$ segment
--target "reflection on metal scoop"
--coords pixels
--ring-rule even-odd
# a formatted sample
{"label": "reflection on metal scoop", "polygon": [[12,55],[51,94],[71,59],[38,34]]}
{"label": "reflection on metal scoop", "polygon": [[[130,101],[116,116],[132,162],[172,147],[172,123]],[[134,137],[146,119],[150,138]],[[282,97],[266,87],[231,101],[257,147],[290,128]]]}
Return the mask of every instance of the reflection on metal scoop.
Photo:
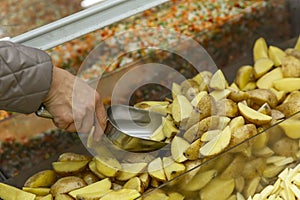
{"label": "reflection on metal scoop", "polygon": [[[115,145],[119,148],[126,151],[135,152],[148,152],[157,150],[165,146],[168,143],[152,140],[151,141],[150,137],[157,128],[161,125],[162,121],[162,115],[160,114],[145,110],[135,108],[130,106],[120,105],[113,105],[107,108],[107,123],[106,128],[104,132],[108,139]],[[41,106],[36,113],[39,117],[49,118],[53,119],[53,116],[47,110],[44,106]],[[79,133],[80,138],[87,143],[88,139],[87,138],[88,134]]]}
{"label": "reflection on metal scoop", "polygon": [[118,105],[112,105],[107,110],[107,125],[105,130],[105,134],[110,141],[115,145],[124,150],[134,152],[145,152],[154,151],[163,147],[168,143],[152,140],[151,141],[150,137],[155,130],[161,125],[162,121],[162,115],[160,114],[145,110],[138,109],[130,106]]}

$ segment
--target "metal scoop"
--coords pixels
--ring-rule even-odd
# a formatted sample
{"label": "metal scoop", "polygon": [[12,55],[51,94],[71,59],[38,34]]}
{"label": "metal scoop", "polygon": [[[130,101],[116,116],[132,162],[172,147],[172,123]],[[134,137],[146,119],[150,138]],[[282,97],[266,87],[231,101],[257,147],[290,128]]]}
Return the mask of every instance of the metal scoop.
{"label": "metal scoop", "polygon": [[[154,151],[163,147],[168,143],[152,140],[149,138],[157,128],[161,125],[162,121],[162,115],[160,114],[145,110],[135,108],[130,106],[120,105],[113,105],[107,108],[107,124],[105,129],[104,134],[111,142],[119,148],[127,151],[134,152],[145,152]],[[53,116],[48,112],[44,106],[41,106],[39,110],[35,113],[40,117],[49,118],[53,119]]]}

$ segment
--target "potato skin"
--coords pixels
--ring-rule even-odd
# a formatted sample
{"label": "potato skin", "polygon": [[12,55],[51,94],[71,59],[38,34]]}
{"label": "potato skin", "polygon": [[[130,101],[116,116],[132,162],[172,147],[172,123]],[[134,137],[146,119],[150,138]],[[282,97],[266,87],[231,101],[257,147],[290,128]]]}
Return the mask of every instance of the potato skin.
{"label": "potato skin", "polygon": [[50,189],[50,193],[55,197],[59,194],[64,194],[76,189],[83,187],[87,185],[84,181],[84,180],[78,177],[74,176],[67,176],[69,177],[65,177],[61,178],[54,183],[51,187]]}
{"label": "potato skin", "polygon": [[39,187],[48,187],[55,183],[57,179],[57,176],[54,170],[46,170],[38,172],[37,173],[28,178],[24,184],[24,187],[30,187],[34,188]]}
{"label": "potato skin", "polygon": [[273,108],[277,106],[278,102],[276,95],[269,89],[257,89],[253,90],[247,91],[248,96],[250,103],[249,101],[250,106],[254,104],[258,104],[256,105],[261,106],[265,103],[269,103],[267,104],[270,105],[271,108]]}

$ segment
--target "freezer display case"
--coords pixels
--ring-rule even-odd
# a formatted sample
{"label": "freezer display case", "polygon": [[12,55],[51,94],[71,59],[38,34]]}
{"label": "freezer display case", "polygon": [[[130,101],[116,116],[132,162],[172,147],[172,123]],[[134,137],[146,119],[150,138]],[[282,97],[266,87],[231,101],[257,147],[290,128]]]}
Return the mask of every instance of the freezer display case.
{"label": "freezer display case", "polygon": [[[166,120],[172,121],[175,131],[161,137],[158,130],[153,138],[169,143],[166,148],[151,153],[132,154],[113,149],[97,150],[116,163],[103,162],[116,173],[108,174],[100,158],[94,158],[81,142],[76,133],[66,133],[62,130],[57,130],[49,119],[42,119],[34,115],[26,115],[16,114],[0,122],[1,152],[0,163],[2,175],[5,183],[18,187],[17,193],[23,189],[32,199],[50,194],[61,196],[54,192],[54,182],[41,189],[28,183],[28,178],[40,171],[54,169],[56,177],[79,176],[82,189],[94,184],[107,189],[102,194],[96,189],[78,191],[77,187],[61,193],[67,198],[79,198],[109,199],[113,198],[134,199],[138,198],[149,199],[262,199],[270,198],[293,199],[299,198],[297,174],[299,155],[299,135],[297,130],[299,125],[297,88],[299,60],[299,1],[280,0],[260,1],[199,1],[189,0],[187,1],[169,1],[106,25],[98,29],[74,39],[67,38],[63,44],[49,42],[53,47],[44,49],[50,54],[56,66],[64,68],[86,80],[97,89],[102,96],[106,105],[113,104],[113,92],[127,72],[139,66],[169,66],[184,76],[185,83],[180,81],[174,87],[172,74],[161,74],[159,84],[147,84],[137,88],[133,83],[149,79],[146,68],[138,72],[136,81],[126,83],[119,97],[117,103],[126,103],[142,108],[151,108],[151,102],[155,101],[164,104],[157,110],[167,115]],[[221,116],[229,122],[223,123],[224,127],[200,132],[195,124],[203,122],[196,108],[199,102],[193,99],[203,90],[220,107],[222,99],[234,102],[233,113],[221,109],[217,118],[211,118],[212,112],[205,117],[213,121]],[[175,107],[180,106],[179,99],[189,102],[181,109],[196,111],[195,116],[189,115],[182,120]],[[191,60],[164,49],[165,37],[169,39],[174,35],[178,36],[171,42],[172,50],[187,55]],[[90,156],[79,156],[77,161],[62,158],[66,151]],[[192,51],[193,47],[187,38],[191,38],[203,47],[205,53]],[[78,170],[68,171],[59,165],[70,166],[79,161],[84,167]],[[200,89],[201,77],[215,80]],[[224,88],[219,85],[221,77],[225,76]],[[276,86],[268,81],[277,75]],[[268,98],[262,98],[266,93],[258,93],[262,90],[267,90]],[[238,131],[233,131],[237,121],[241,127],[235,127]],[[88,174],[95,178],[87,179],[84,174]],[[157,76],[155,72],[150,70],[150,76]],[[81,9],[75,6],[71,13]],[[144,31],[146,27],[151,27],[150,32]],[[11,188],[1,185],[8,192]],[[91,58],[92,62],[88,63],[86,58]],[[119,52],[118,44],[124,51]],[[206,51],[211,58],[207,60]],[[128,169],[132,164],[133,172]],[[101,74],[100,84],[97,79]],[[207,122],[212,127],[214,122]],[[192,82],[198,85],[194,88]],[[179,158],[173,155],[180,154]],[[287,89],[286,84],[291,84]]]}

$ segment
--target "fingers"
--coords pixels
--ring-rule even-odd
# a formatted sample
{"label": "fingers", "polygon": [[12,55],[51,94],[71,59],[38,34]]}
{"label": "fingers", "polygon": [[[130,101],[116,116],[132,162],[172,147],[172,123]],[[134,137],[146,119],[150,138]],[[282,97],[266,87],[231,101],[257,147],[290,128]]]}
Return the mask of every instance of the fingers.
{"label": "fingers", "polygon": [[94,140],[99,141],[101,137],[104,132],[106,125],[106,112],[103,104],[100,98],[101,97],[97,98],[96,99],[95,116],[96,117],[95,121],[95,125]]}

